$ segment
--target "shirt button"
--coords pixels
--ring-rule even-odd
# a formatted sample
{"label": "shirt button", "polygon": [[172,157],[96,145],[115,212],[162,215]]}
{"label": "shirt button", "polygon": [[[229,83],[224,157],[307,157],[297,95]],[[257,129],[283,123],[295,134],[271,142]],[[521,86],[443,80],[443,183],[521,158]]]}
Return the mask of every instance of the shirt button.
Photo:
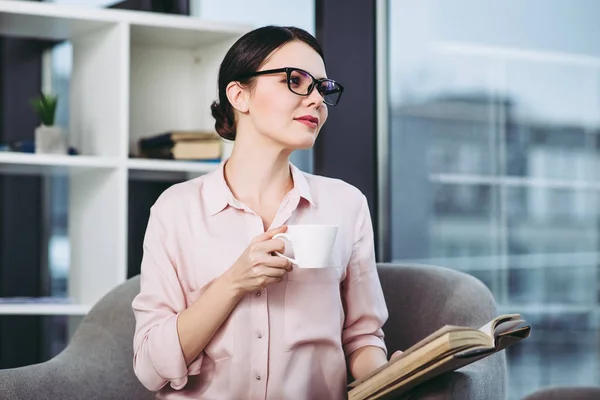
{"label": "shirt button", "polygon": [[257,336],[260,340],[262,337],[262,333],[260,331],[257,333]]}
{"label": "shirt button", "polygon": [[257,297],[260,297],[262,293],[260,292],[262,291],[257,291],[256,294]]}
{"label": "shirt button", "polygon": [[258,373],[256,376],[256,380],[261,380],[261,377]]}

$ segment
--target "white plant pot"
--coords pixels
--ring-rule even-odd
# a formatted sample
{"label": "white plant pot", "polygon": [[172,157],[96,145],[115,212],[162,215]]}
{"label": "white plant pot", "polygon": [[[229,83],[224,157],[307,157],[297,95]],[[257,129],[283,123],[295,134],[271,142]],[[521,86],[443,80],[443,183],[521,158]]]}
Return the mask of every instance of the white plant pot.
{"label": "white plant pot", "polygon": [[62,128],[58,126],[49,126],[41,125],[35,129],[35,152],[39,154],[67,154],[66,134]]}

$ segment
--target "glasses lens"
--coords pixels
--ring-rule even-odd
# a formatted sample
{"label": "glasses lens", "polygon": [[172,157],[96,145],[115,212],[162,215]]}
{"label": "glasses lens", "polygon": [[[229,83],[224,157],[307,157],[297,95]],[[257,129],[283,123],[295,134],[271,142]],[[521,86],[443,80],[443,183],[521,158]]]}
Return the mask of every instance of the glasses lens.
{"label": "glasses lens", "polygon": [[292,91],[297,94],[301,95],[305,95],[309,93],[312,89],[313,81],[312,77],[308,74],[302,71],[296,70],[292,70],[289,75],[289,86]]}
{"label": "glasses lens", "polygon": [[[292,70],[289,75],[289,87],[291,91],[299,95],[308,95],[313,89],[314,81],[311,75],[301,70]],[[329,105],[336,105],[338,102],[342,92],[342,87],[336,81],[325,79],[319,82],[318,91],[323,97],[325,103]]]}
{"label": "glasses lens", "polygon": [[318,89],[319,93],[323,96],[325,103],[329,105],[336,105],[338,102],[342,92],[342,88],[337,82],[330,80],[325,80],[320,83]]}

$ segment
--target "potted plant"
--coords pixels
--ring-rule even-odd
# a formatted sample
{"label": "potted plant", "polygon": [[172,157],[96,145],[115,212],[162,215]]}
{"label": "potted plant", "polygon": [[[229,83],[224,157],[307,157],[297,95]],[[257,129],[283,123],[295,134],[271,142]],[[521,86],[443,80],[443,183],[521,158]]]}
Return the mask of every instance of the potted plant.
{"label": "potted plant", "polygon": [[65,133],[61,127],[55,125],[55,120],[58,101],[58,96],[51,94],[42,93],[39,97],[31,100],[31,104],[40,118],[41,124],[35,131],[35,152],[42,154],[67,154],[67,147]]}

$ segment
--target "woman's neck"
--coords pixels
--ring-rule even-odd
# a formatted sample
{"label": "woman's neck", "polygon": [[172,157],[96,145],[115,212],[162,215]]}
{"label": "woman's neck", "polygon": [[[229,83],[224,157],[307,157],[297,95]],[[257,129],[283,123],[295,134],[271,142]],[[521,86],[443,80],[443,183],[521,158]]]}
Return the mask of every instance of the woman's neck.
{"label": "woman's neck", "polygon": [[234,196],[257,211],[266,208],[272,208],[275,204],[278,206],[285,196],[294,185],[289,166],[289,153],[277,146],[260,143],[260,140],[244,141],[241,134],[236,140],[232,154],[225,164],[225,178]]}

